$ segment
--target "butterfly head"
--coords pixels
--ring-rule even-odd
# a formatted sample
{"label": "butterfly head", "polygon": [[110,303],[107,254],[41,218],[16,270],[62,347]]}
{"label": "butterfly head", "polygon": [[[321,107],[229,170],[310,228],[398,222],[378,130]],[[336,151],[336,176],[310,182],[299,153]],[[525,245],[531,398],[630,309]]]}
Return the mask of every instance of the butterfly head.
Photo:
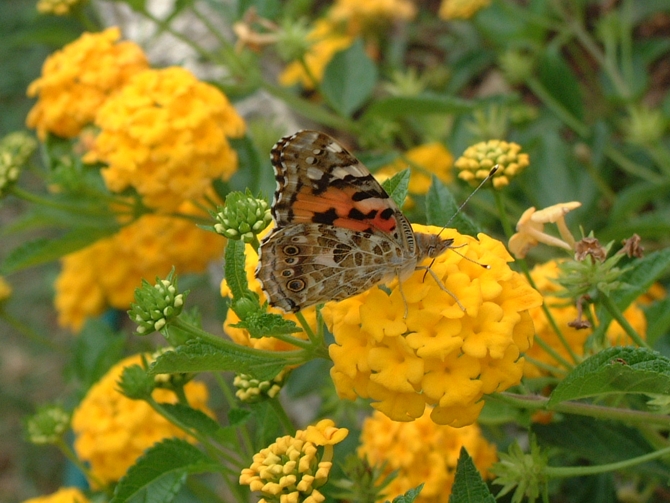
{"label": "butterfly head", "polygon": [[430,258],[433,259],[441,255],[445,251],[453,246],[453,239],[450,238],[446,239],[442,238],[438,235],[425,233],[415,233],[419,258],[418,262],[426,258]]}

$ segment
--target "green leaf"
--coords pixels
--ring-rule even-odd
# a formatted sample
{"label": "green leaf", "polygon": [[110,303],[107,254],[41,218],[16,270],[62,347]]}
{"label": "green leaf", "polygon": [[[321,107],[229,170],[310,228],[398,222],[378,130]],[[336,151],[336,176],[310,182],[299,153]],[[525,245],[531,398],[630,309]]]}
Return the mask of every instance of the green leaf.
{"label": "green leaf", "polygon": [[[236,152],[238,157],[238,169],[230,183],[234,190],[244,191],[248,188],[253,194],[258,193],[261,188],[260,184],[264,178],[263,174],[267,157],[261,158],[257,149],[251,137],[247,134],[242,139],[230,139],[229,142]],[[226,194],[220,194],[224,200]]]}
{"label": "green leaf", "polygon": [[584,116],[583,103],[581,91],[578,81],[569,65],[564,60],[559,48],[555,45],[551,45],[548,49],[542,52],[538,62],[537,70],[539,79],[545,88],[552,96],[555,99],[576,118],[582,120]]}
{"label": "green leaf", "polygon": [[[547,425],[533,424],[532,429],[543,446],[558,447],[574,457],[587,459],[595,464],[609,464],[644,455],[654,450],[638,430],[621,424],[617,422],[570,415],[565,415],[561,421]],[[661,477],[667,478],[669,474],[668,468],[658,461],[653,461],[647,463],[631,466],[629,469],[640,473],[654,474]]]}
{"label": "green leaf", "polygon": [[668,297],[655,303],[651,306],[645,309],[645,315],[648,324],[646,333],[648,342],[652,345],[661,337],[670,331],[670,297]]}
{"label": "green leaf", "polygon": [[347,49],[336,53],[325,69],[321,89],[328,102],[341,114],[348,117],[356,110],[370,97],[377,80],[377,69],[374,63],[366,54],[363,41],[359,38]]}
{"label": "green leaf", "polygon": [[474,464],[466,449],[461,447],[460,455],[458,460],[454,482],[449,500],[449,503],[495,503],[495,499],[488,488]]}
{"label": "green leaf", "polygon": [[397,173],[382,183],[384,189],[394,201],[398,207],[402,207],[407,196],[410,177],[410,169],[408,168]]}
{"label": "green leaf", "polygon": [[461,211],[458,211],[458,206],[449,189],[434,175],[432,175],[432,183],[427,195],[426,204],[426,216],[428,224],[443,227],[448,225],[453,228],[457,229],[460,233],[474,236],[481,231],[477,225]]}
{"label": "green leaf", "polygon": [[224,349],[199,341],[189,341],[189,343],[178,347],[159,356],[149,369],[149,374],[196,372],[209,372],[232,371],[238,373],[250,374],[260,380],[271,380],[288,364],[293,363],[276,356],[265,356],[262,352],[241,346],[237,348],[232,343],[230,349]]}
{"label": "green leaf", "polygon": [[234,299],[239,299],[246,296],[249,291],[248,283],[246,278],[245,265],[245,243],[235,240],[228,240],[225,252],[225,259],[224,272],[226,281],[232,293]]}
{"label": "green leaf", "polygon": [[231,325],[233,327],[247,329],[251,338],[255,338],[268,337],[280,335],[289,335],[293,333],[302,332],[302,329],[294,322],[279,315],[258,310],[248,313],[243,320],[238,323]]}
{"label": "green leaf", "polygon": [[125,334],[113,331],[108,322],[98,319],[88,319],[83,328],[74,341],[72,353],[72,362],[65,368],[68,374],[75,377],[82,385],[82,391],[88,390],[96,382],[117,362],[122,358],[125,344],[127,339]]}
{"label": "green leaf", "polygon": [[70,231],[58,238],[39,238],[25,243],[11,251],[0,268],[0,272],[5,275],[38,265],[59,259],[63,256],[76,251],[112,234],[115,229],[95,228],[81,228]]}
{"label": "green leaf", "polygon": [[373,117],[388,119],[394,119],[399,117],[412,116],[442,114],[460,114],[472,111],[475,107],[474,103],[458,98],[450,96],[427,93],[416,96],[408,97],[393,97],[377,100],[368,107],[363,120],[367,120]]}
{"label": "green leaf", "polygon": [[165,440],[155,445],[145,452],[129,470],[116,487],[114,495],[110,503],[137,502],[170,502],[174,496],[183,485],[188,474],[220,471],[220,466],[187,441],[173,438]]}
{"label": "green leaf", "polygon": [[670,394],[670,360],[659,353],[644,348],[622,347],[613,347],[604,350],[581,363],[564,379],[560,382],[552,393],[548,404],[550,408],[564,401],[608,394],[625,393]]}
{"label": "green leaf", "polygon": [[235,447],[236,433],[232,427],[223,427],[216,421],[201,411],[179,403],[176,404],[161,404],[161,406],[166,412],[176,419],[182,424],[193,429],[202,434],[212,438],[224,445],[231,447]]}
{"label": "green leaf", "polygon": [[419,497],[420,493],[423,488],[424,484],[422,484],[414,488],[409,490],[403,495],[398,496],[392,500],[392,503],[412,503]]}

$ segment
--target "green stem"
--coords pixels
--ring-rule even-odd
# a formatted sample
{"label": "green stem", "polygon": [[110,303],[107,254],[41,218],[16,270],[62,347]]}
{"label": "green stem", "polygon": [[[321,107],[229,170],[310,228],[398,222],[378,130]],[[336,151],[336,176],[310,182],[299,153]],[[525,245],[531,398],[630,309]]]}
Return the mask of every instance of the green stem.
{"label": "green stem", "polygon": [[[223,394],[230,409],[239,408],[239,402],[236,398],[227,382],[223,379],[220,373],[216,372],[213,375]],[[250,459],[254,453],[253,450],[253,445],[247,428],[238,428],[237,430],[242,443],[244,444],[244,453],[241,453],[244,459]]]}
{"label": "green stem", "polygon": [[630,324],[626,318],[625,318],[620,310],[608,295],[602,292],[598,299],[602,302],[602,304],[611,316],[615,319],[628,335],[638,346],[651,349],[651,346],[644,340],[642,338]]}
{"label": "green stem", "polygon": [[627,158],[612,146],[606,146],[603,151],[607,157],[619,166],[624,171],[646,181],[656,184],[662,183],[666,180],[661,176],[645,167]]}
{"label": "green stem", "polygon": [[269,400],[269,402],[287,433],[292,436],[295,435],[296,430],[277,397]]}
{"label": "green stem", "polygon": [[[81,471],[89,482],[100,488],[104,488],[107,486],[92,473],[86,465],[80,461],[70,446],[61,438],[55,444],[66,458]],[[110,491],[110,488],[106,489]]]}
{"label": "green stem", "polygon": [[549,398],[535,395],[519,395],[505,392],[487,395],[487,399],[499,401],[518,408],[527,409],[532,411],[541,409],[563,413],[591,417],[603,420],[616,420],[624,422],[637,423],[648,425],[657,425],[666,428],[670,428],[670,416],[640,411],[602,406],[579,402],[567,401],[548,407]]}
{"label": "green stem", "polygon": [[509,218],[505,209],[505,203],[503,199],[502,191],[494,189],[493,188],[493,192],[497,210],[507,241],[511,238],[514,233],[513,228],[509,220]]}
{"label": "green stem", "polygon": [[[15,196],[26,201],[46,207],[69,212],[76,213],[79,215],[83,214],[96,216],[103,215],[108,215],[109,211],[87,211],[81,206],[57,202],[51,199],[28,192],[15,185],[12,187],[10,192]],[[116,202],[119,200],[114,197],[114,201]]]}
{"label": "green stem", "polygon": [[633,458],[618,462],[601,465],[576,467],[545,467],[543,471],[546,476],[553,478],[560,478],[573,477],[611,472],[628,468],[657,459],[670,455],[670,446],[663,449]]}
{"label": "green stem", "polygon": [[40,334],[30,327],[18,319],[11,315],[4,309],[0,307],[0,318],[4,319],[8,324],[28,339],[32,341],[45,346],[54,351],[65,354],[67,350],[65,350],[46,337]]}
{"label": "green stem", "polygon": [[[536,359],[527,355],[524,355],[524,359],[529,363],[547,372],[553,376],[563,376],[567,373],[567,369],[557,367]],[[540,340],[536,335],[535,342]]]}
{"label": "green stem", "polygon": [[[542,308],[545,316],[562,345],[569,354],[573,362],[576,363],[580,361],[580,357],[576,354],[564,335],[554,318],[548,306],[543,301]],[[536,341],[542,348],[546,352],[553,358],[567,369],[572,369],[575,365],[566,360],[540,338],[536,336]],[[524,259],[516,259],[529,283],[535,290],[538,290],[536,285],[530,273],[527,263]]]}

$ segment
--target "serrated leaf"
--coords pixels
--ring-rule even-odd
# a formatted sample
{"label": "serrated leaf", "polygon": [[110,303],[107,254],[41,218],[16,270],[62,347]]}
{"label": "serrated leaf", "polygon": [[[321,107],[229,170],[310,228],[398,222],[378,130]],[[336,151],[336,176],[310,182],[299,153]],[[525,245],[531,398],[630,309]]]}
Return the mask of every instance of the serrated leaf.
{"label": "serrated leaf", "polygon": [[335,54],[325,69],[321,89],[328,102],[341,114],[348,117],[364,103],[370,96],[375,86],[377,79],[377,70],[376,66],[366,53],[363,41],[359,38],[348,48]]}
{"label": "serrated leaf", "polygon": [[458,205],[447,187],[433,174],[430,188],[427,195],[426,204],[426,218],[428,224],[442,227],[449,225],[449,227],[457,229],[459,233],[475,236],[481,231],[477,225],[468,217],[462,211],[458,213]]}
{"label": "serrated leaf", "polygon": [[574,400],[594,396],[617,393],[629,393],[670,394],[670,360],[659,353],[644,348],[624,347],[613,347],[604,350],[581,363],[562,381],[558,385],[552,393],[548,404],[549,408],[567,400]]}
{"label": "serrated leaf", "polygon": [[68,254],[76,251],[112,234],[117,229],[107,228],[87,228],[73,230],[57,238],[41,238],[27,242],[10,252],[2,264],[0,271],[4,276],[24,269],[56,260]]}
{"label": "serrated leaf", "polygon": [[410,176],[410,169],[408,168],[397,173],[390,178],[386,180],[381,184],[384,189],[393,200],[398,207],[402,207],[406,198],[408,191]]}
{"label": "serrated leaf", "polygon": [[216,421],[201,411],[179,403],[175,404],[160,404],[164,410],[182,424],[195,430],[202,434],[213,438],[220,443],[231,447],[235,446],[236,435],[234,429],[229,427],[223,427]]}
{"label": "serrated leaf", "polygon": [[449,503],[495,503],[495,498],[491,493],[474,464],[466,449],[462,446],[457,464],[456,472],[451,494],[449,498]]}
{"label": "serrated leaf", "polygon": [[243,320],[238,323],[231,325],[233,327],[247,329],[251,338],[255,338],[268,337],[280,335],[289,335],[293,333],[302,332],[302,329],[294,322],[276,314],[260,311],[255,311],[247,315]]}
{"label": "serrated leaf", "polygon": [[[288,360],[283,360],[277,357],[265,356],[262,352],[245,347],[236,345],[231,343],[230,348],[223,349],[200,341],[188,341],[190,342],[160,355],[150,367],[149,372],[152,375],[163,373],[210,372],[230,371],[252,375],[260,380],[271,380],[287,365],[294,363]],[[276,356],[282,356],[278,352]]]}
{"label": "serrated leaf", "polygon": [[235,240],[228,240],[225,252],[225,259],[224,272],[226,282],[232,293],[234,299],[238,299],[243,297],[249,289],[245,269],[245,246],[243,242]]}
{"label": "serrated leaf", "polygon": [[219,471],[220,466],[191,444],[184,440],[174,438],[165,440],[153,446],[142,455],[119,482],[116,487],[114,495],[110,503],[120,503],[134,501],[169,502],[184,483],[188,474]]}
{"label": "serrated leaf", "polygon": [[417,96],[407,97],[393,97],[377,100],[369,106],[365,114],[365,121],[372,116],[388,119],[407,116],[442,114],[458,114],[470,112],[475,108],[475,104],[462,99],[444,95],[426,93]]}
{"label": "serrated leaf", "polygon": [[[621,424],[617,422],[570,415],[566,415],[560,422],[555,422],[548,425],[532,424],[533,431],[544,446],[558,447],[573,456],[586,459],[595,464],[607,464],[621,461],[649,453],[654,450],[638,430]],[[668,478],[668,468],[656,460],[647,463],[631,466],[630,469],[639,473],[647,473]]]}
{"label": "serrated leaf", "polygon": [[424,483],[414,488],[409,490],[403,495],[398,496],[393,499],[391,503],[412,503],[419,497],[420,493],[424,486]]}

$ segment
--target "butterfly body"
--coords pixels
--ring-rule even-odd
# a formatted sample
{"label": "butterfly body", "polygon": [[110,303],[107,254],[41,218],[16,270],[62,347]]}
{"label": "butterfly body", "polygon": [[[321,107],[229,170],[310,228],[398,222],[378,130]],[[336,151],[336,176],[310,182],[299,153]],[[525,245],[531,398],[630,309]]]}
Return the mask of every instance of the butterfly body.
{"label": "butterfly body", "polygon": [[294,312],[312,305],[333,300],[342,300],[358,294],[378,284],[388,282],[397,276],[401,282],[408,278],[425,258],[434,258],[450,247],[453,241],[431,234],[415,233],[406,217],[363,164],[329,136],[315,131],[301,131],[280,140],[270,152],[277,182],[272,208],[275,227],[262,241],[256,275],[271,304],[287,312]]}

